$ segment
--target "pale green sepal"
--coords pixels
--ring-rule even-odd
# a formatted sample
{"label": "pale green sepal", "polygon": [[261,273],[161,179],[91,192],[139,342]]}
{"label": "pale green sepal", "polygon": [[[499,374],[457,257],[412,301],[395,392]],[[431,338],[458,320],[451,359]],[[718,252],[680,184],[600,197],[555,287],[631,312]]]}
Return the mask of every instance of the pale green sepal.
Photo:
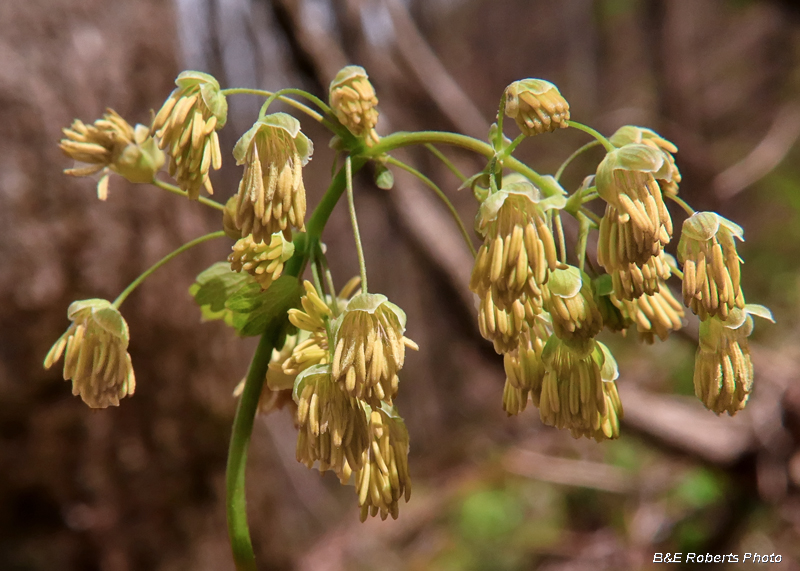
{"label": "pale green sepal", "polygon": [[657,174],[662,171],[666,162],[665,158],[660,150],[644,144],[632,143],[619,148],[609,153],[605,159],[610,159],[612,168],[632,171],[649,172],[658,178]]}
{"label": "pale green sepal", "polygon": [[404,333],[406,329],[407,318],[406,314],[400,307],[390,301],[385,302],[385,307],[391,310],[395,314],[398,319],[401,330],[401,333]]}
{"label": "pale green sepal", "polygon": [[717,215],[719,221],[719,225],[724,228],[741,241],[744,241],[744,231],[742,227],[735,223],[719,215]]}
{"label": "pale green sepal", "polygon": [[616,361],[609,349],[602,342],[597,342],[597,345],[602,353],[603,359],[604,359],[600,369],[601,379],[605,382],[614,382],[619,376],[619,369]]}
{"label": "pale green sepal", "polygon": [[564,298],[571,298],[578,294],[581,288],[583,283],[580,270],[576,267],[570,266],[565,269],[557,269],[551,273],[547,284],[551,294]]}
{"label": "pale green sepal", "polygon": [[776,323],[772,313],[770,309],[765,306],[757,304],[746,304],[744,308],[745,312],[750,315],[754,315],[768,320],[774,323]]}
{"label": "pale green sepal", "polygon": [[323,375],[331,375],[331,364],[318,364],[304,370],[298,374],[294,381],[292,393],[292,397],[295,402],[299,404],[300,395],[302,391],[303,386],[308,378],[312,376]]}
{"label": "pale green sepal", "polygon": [[388,302],[388,298],[381,294],[362,293],[352,298],[348,303],[346,307],[346,311],[352,311],[356,310],[361,311],[365,311],[372,314],[379,308],[381,304]]}
{"label": "pale green sepal", "polygon": [[331,82],[329,90],[332,90],[354,78],[361,77],[368,78],[368,75],[363,67],[354,65],[347,65],[339,71]]}
{"label": "pale green sepal", "polygon": [[720,227],[720,216],[713,212],[695,212],[692,216],[685,220],[683,224],[682,232],[687,238],[702,242],[708,241],[715,237]]}
{"label": "pale green sepal", "polygon": [[203,83],[207,83],[219,89],[220,85],[216,79],[210,74],[198,71],[187,70],[180,73],[177,77],[175,82],[178,87],[185,88]]}
{"label": "pale green sepal", "polygon": [[720,320],[723,326],[729,329],[737,329],[742,326],[745,322],[747,318],[747,312],[735,307],[730,310],[728,317],[724,320]]}
{"label": "pale green sepal", "polygon": [[232,154],[236,160],[236,164],[240,165],[245,162],[246,154],[253,138],[261,127],[260,121],[257,121],[251,128],[242,135],[235,145]]}
{"label": "pale green sepal", "polygon": [[482,203],[479,209],[477,220],[485,222],[495,220],[500,209],[509,195],[508,191],[501,190],[487,197]]}
{"label": "pale green sepal", "polygon": [[108,300],[96,298],[95,299],[81,300],[73,302],[68,309],[68,317],[71,321],[75,321],[79,318],[79,314],[89,310],[92,320],[99,326],[116,337],[123,339],[127,343],[129,336],[129,332],[127,324],[119,312]]}
{"label": "pale green sepal", "polygon": [[538,207],[544,212],[554,209],[559,210],[563,210],[567,204],[567,200],[566,196],[562,195],[552,195],[542,200],[537,203]]}
{"label": "pale green sepal", "polygon": [[286,131],[294,138],[295,138],[300,134],[301,124],[296,118],[286,113],[280,112],[267,115],[259,119],[259,120],[255,123],[272,127],[280,128]]}

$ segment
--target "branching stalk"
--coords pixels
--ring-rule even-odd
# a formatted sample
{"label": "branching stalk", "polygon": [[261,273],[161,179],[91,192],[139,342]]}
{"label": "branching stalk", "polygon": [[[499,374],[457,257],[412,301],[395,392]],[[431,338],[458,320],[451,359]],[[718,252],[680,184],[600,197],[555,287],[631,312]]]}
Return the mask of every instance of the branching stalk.
{"label": "branching stalk", "polygon": [[179,247],[165,256],[142,273],[122,291],[112,304],[115,308],[119,308],[128,296],[143,282],[154,272],[174,258],[186,251],[197,245],[212,239],[224,237],[225,231],[217,231],[219,232],[210,233],[195,239]]}
{"label": "branching stalk", "polygon": [[362,244],[356,214],[353,193],[352,170],[351,159],[348,155],[346,159],[346,186],[347,190],[348,206],[349,213],[354,237],[359,265],[360,275],[362,283],[362,289],[364,293],[368,293],[367,276],[366,268]]}
{"label": "branching stalk", "polygon": [[446,206],[449,211],[474,259],[477,254],[466,228],[457,211],[452,203],[441,189],[435,183],[422,173],[416,169],[405,163],[392,157],[388,157],[387,162],[396,166],[406,171],[415,176],[432,190]]}

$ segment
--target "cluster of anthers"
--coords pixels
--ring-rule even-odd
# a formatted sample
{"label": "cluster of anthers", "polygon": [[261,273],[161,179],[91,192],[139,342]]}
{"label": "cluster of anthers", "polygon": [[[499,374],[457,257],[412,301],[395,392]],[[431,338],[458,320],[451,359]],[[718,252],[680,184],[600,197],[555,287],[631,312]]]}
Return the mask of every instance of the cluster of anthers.
{"label": "cluster of anthers", "polygon": [[[650,129],[626,125],[607,139],[592,129],[571,121],[568,103],[553,84],[538,78],[511,83],[504,93],[489,145],[473,140],[469,148],[488,148],[489,167],[470,180],[481,203],[474,227],[484,242],[477,251],[469,286],[477,297],[479,331],[504,358],[506,377],[502,404],[509,415],[521,413],[532,400],[543,423],[598,440],[618,438],[623,411],[617,387],[618,367],[609,349],[597,339],[602,330],[625,331],[635,325],[640,338],[651,344],[683,326],[684,310],[667,283],[675,275],[682,280],[682,301],[701,321],[694,376],[696,394],[711,411],[733,415],[744,407],[752,391],[753,369],[747,342],[755,315],[772,319],[766,307],[745,304],[736,240],[743,240],[742,228],[713,212],[695,212],[677,195],[681,176],[673,157],[677,147]],[[334,472],[343,483],[354,483],[363,521],[368,515],[397,518],[400,499],[410,497],[409,434],[394,404],[407,348],[418,349],[405,335],[406,315],[383,295],[366,292],[366,273],[352,198],[351,158],[345,158],[348,197],[359,256],[363,293],[355,277],[336,295],[319,238],[323,225],[312,216],[307,235],[303,168],[313,155],[313,143],[301,132],[299,120],[285,113],[265,113],[278,94],[271,94],[254,125],[237,142],[232,155],[244,168],[238,191],[224,206],[199,197],[201,189],[213,192],[208,170],[222,166],[217,132],[226,122],[228,93],[255,90],[222,90],[214,77],[198,72],[183,72],[150,127],[131,126],[111,109],[91,126],[76,120],[65,132],[60,148],[79,164],[65,172],[78,177],[99,174],[98,197],[106,199],[110,172],[138,183],[152,183],[223,210],[223,231],[197,239],[178,250],[224,234],[236,241],[219,283],[204,294],[204,315],[247,327],[250,306],[225,296],[244,283],[249,296],[261,296],[261,311],[274,291],[277,298],[300,288],[297,280],[286,289],[286,272],[295,279],[310,259],[315,283],[305,281],[299,307],[287,310],[291,329],[282,331],[268,366],[258,409],[265,413],[290,404],[298,430],[297,459],[310,468]],[[72,303],[68,315],[72,323],[44,359],[48,369],[65,354],[64,378],[73,381],[73,392],[93,408],[115,406],[136,387],[128,348],[129,328],[117,309],[130,292],[174,252],[140,276],[113,303],[95,299]],[[333,130],[339,139],[332,145],[381,164],[402,165],[377,147],[393,148],[377,135],[377,96],[363,68],[348,65],[330,83],[329,107],[309,94],[324,116],[295,101],[294,105]],[[513,174],[502,175],[515,146],[526,137],[575,126],[596,138],[564,163],[592,145],[602,144],[607,152],[594,173],[569,197],[555,177],[542,176],[515,160]],[[690,214],[683,224],[675,260],[665,249],[673,238],[673,222],[664,198],[672,199]],[[570,264],[560,215],[572,214],[580,223],[574,265]],[[503,118],[513,118],[522,134],[512,143],[502,135]],[[178,188],[155,178],[166,158]],[[597,229],[597,266],[587,259],[587,239]],[[584,205],[598,197],[606,204],[602,218]]]}
{"label": "cluster of anthers", "polygon": [[[666,283],[674,273],[683,279],[683,302],[702,320],[694,377],[696,394],[711,411],[733,415],[744,406],[752,390],[753,370],[747,345],[754,314],[772,319],[765,307],[745,305],[740,286],[740,268],[734,238],[742,239],[741,228],[713,212],[694,213],[677,195],[681,177],[673,156],[678,148],[650,129],[625,125],[607,140],[596,134],[607,150],[594,175],[570,198],[548,176],[532,180],[517,174],[500,176],[496,166],[487,172],[495,185],[475,194],[482,200],[475,228],[484,241],[476,256],[470,287],[477,297],[479,330],[503,356],[507,379],[503,394],[504,408],[510,416],[525,410],[529,398],[539,409],[542,423],[570,430],[575,437],[617,438],[623,411],[616,385],[618,367],[608,348],[595,338],[603,329],[623,332],[635,324],[641,339],[649,343],[683,327],[684,311]],[[507,88],[501,110],[516,122],[524,137],[569,126],[569,106],[554,85],[542,80],[518,80]],[[590,276],[584,271],[587,234],[578,237],[577,267],[568,264],[560,216],[563,211],[577,216],[583,232],[598,228],[597,269],[589,263]],[[664,198],[674,199],[691,214],[684,223],[677,254],[684,272],[665,250],[674,229]],[[607,204],[600,220],[582,205],[599,196]]]}

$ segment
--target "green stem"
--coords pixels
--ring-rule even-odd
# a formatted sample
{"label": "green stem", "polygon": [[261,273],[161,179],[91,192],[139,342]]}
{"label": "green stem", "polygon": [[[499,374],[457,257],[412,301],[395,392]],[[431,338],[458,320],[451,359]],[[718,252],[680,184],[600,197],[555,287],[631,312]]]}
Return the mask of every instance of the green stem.
{"label": "green stem", "polygon": [[[246,509],[245,471],[249,441],[260,396],[268,365],[282,321],[276,320],[269,324],[262,336],[253,358],[233,423],[226,473],[226,508],[230,540],[237,571],[256,571],[255,557],[248,527]],[[346,188],[346,172],[341,168],[312,214],[307,225],[307,233],[299,233],[294,236],[295,254],[287,263],[284,269],[284,275],[301,276],[311,248],[315,247],[331,213]],[[363,159],[355,158],[351,170],[359,170],[367,161]]]}
{"label": "green stem", "polygon": [[180,254],[193,247],[199,244],[212,239],[224,237],[226,232],[218,231],[197,238],[181,246],[167,255],[147,269],[125,288],[114,301],[112,305],[118,309],[128,296],[147,278],[158,269]]}
{"label": "green stem", "polygon": [[597,140],[591,141],[585,144],[572,153],[561,165],[553,177],[558,181],[559,181],[563,173],[566,168],[574,159],[587,150],[601,143]]}
{"label": "green stem", "polygon": [[584,271],[585,264],[588,235],[590,228],[590,220],[581,211],[578,213],[579,231],[576,249],[577,251],[578,266],[581,271]]}
{"label": "green stem", "polygon": [[600,133],[594,129],[590,127],[574,121],[568,121],[568,126],[586,132],[592,136],[605,147],[606,151],[609,152],[615,151],[616,149],[613,144],[611,144],[609,140]]}
{"label": "green stem", "polygon": [[353,191],[352,172],[351,159],[349,155],[346,159],[346,184],[348,204],[348,208],[352,226],[357,253],[363,293],[368,293],[367,276],[366,268],[362,244],[355,209]]}
{"label": "green stem", "polygon": [[274,321],[261,337],[246,378],[244,389],[238,403],[233,423],[226,470],[226,510],[229,534],[236,571],[257,571],[256,561],[248,526],[246,508],[245,475],[248,448],[258,404],[275,342],[275,338],[279,328],[279,321]]}
{"label": "green stem", "polygon": [[[247,94],[270,98],[277,92],[257,89],[243,88],[230,88],[221,90],[222,95]],[[291,98],[278,94],[278,98],[283,102],[305,113],[316,120],[322,122],[323,116],[305,105]],[[302,90],[289,88],[280,90],[281,93],[295,94],[299,95],[316,104],[325,114],[331,114],[330,108],[318,98]]]}
{"label": "green stem", "polygon": [[510,143],[509,146],[504,149],[500,154],[501,160],[511,156],[514,151],[517,147],[526,137],[527,135],[521,134]]}
{"label": "green stem", "polygon": [[504,90],[499,103],[497,118],[497,132],[495,136],[495,149],[499,149],[503,141],[504,119],[505,114],[506,98],[506,94]]}
{"label": "green stem", "polygon": [[[188,193],[176,186],[156,178],[152,182],[153,185],[172,193],[186,197]],[[225,206],[215,201],[200,195],[197,200],[201,203],[221,211],[225,211]]]}
{"label": "green stem", "polygon": [[465,176],[446,156],[433,145],[431,144],[426,144],[425,147],[445,165],[462,183],[466,181],[468,177]]}
{"label": "green stem", "polygon": [[601,218],[596,214],[587,208],[581,206],[580,214],[587,217],[599,227],[601,222]]}
{"label": "green stem", "polygon": [[452,203],[441,189],[435,183],[422,173],[414,168],[392,157],[388,157],[385,161],[406,171],[415,176],[430,188],[447,207],[472,255],[473,259],[477,254],[466,228],[457,211]]}
{"label": "green stem", "polygon": [[[363,151],[360,156],[371,158],[379,156],[397,148],[419,144],[446,144],[463,148],[474,152],[490,159],[495,155],[494,149],[486,142],[470,137],[456,133],[433,131],[422,131],[418,132],[397,132],[382,138],[379,143]],[[541,175],[514,157],[508,157],[503,165],[522,174],[537,186],[545,196],[551,196],[557,193],[552,184]]]}
{"label": "green stem", "polygon": [[676,195],[670,194],[665,195],[674,202],[681,206],[684,211],[690,216],[695,215],[695,210],[687,203],[682,199]]}

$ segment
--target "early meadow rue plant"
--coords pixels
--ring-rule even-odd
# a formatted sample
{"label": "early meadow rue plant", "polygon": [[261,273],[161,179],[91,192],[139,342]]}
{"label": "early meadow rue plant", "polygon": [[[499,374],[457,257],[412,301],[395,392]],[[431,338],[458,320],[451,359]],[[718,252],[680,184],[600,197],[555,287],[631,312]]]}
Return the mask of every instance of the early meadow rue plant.
{"label": "early meadow rue plant", "polygon": [[[128,328],[118,309],[144,279],[177,255],[209,239],[226,238],[233,244],[230,256],[201,272],[189,289],[205,320],[221,320],[242,336],[260,337],[247,377],[234,389],[239,401],[233,423],[227,470],[227,515],[235,564],[240,570],[256,568],[245,511],[245,460],[255,414],[289,410],[297,429],[296,458],[311,469],[334,472],[343,484],[353,484],[361,516],[398,517],[400,502],[410,496],[409,450],[415,427],[406,428],[396,404],[407,348],[418,349],[406,335],[406,313],[382,294],[370,291],[355,207],[353,174],[371,164],[379,186],[390,191],[395,167],[415,175],[446,204],[475,259],[469,285],[474,294],[479,331],[502,357],[507,380],[496,396],[509,416],[521,414],[531,402],[544,423],[596,441],[619,438],[623,415],[617,362],[597,335],[636,328],[640,339],[650,344],[683,327],[684,304],[702,321],[693,377],[697,398],[713,412],[733,415],[743,408],[754,389],[754,369],[748,346],[754,315],[772,319],[768,309],[745,303],[741,287],[741,262],[734,241],[743,239],[743,229],[714,212],[696,212],[677,195],[681,176],[675,160],[676,146],[650,128],[624,125],[608,138],[571,118],[568,102],[553,83],[533,77],[514,82],[504,90],[487,142],[456,133],[429,131],[376,135],[378,97],[363,67],[346,66],[330,82],[329,104],[300,89],[273,91],[221,87],[213,76],[191,70],[179,74],[174,89],[154,118],[151,128],[132,126],[111,110],[91,125],[76,119],[64,132],[61,149],[78,164],[64,172],[73,176],[99,175],[98,197],[106,199],[109,175],[118,173],[132,183],[149,183],[221,211],[220,230],[191,240],[143,272],[112,302],[97,299],[74,302],[67,313],[71,324],[44,359],[48,369],[64,355],[64,377],[91,408],[114,406],[134,391]],[[223,162],[218,133],[226,124],[228,97],[241,95],[266,98],[251,128],[241,135],[231,152],[243,171],[238,190],[224,205],[199,194],[203,188],[212,193],[211,175]],[[477,200],[475,230],[482,243],[475,252],[468,232],[444,192],[432,180],[391,154],[408,145],[424,145],[472,190]],[[321,236],[334,206],[345,194],[360,272],[337,292]],[[542,175],[513,156],[517,147],[529,137],[572,127],[593,138],[569,156],[553,175]],[[314,149],[295,114],[330,129],[337,157],[329,188],[308,218],[303,170]],[[561,186],[560,177],[576,156],[600,144],[606,153],[572,193]],[[486,161],[486,168],[472,176],[463,175],[435,145],[449,145],[475,152]],[[666,200],[686,211],[675,259],[669,253],[674,225]],[[575,218],[574,250],[568,251],[563,216]],[[503,131],[504,119],[513,119],[521,133],[512,142]],[[159,177],[166,155],[176,186]],[[294,113],[267,113],[275,100],[288,105]],[[589,239],[597,241],[597,260],[590,259]],[[672,290],[681,279],[683,306]]]}

